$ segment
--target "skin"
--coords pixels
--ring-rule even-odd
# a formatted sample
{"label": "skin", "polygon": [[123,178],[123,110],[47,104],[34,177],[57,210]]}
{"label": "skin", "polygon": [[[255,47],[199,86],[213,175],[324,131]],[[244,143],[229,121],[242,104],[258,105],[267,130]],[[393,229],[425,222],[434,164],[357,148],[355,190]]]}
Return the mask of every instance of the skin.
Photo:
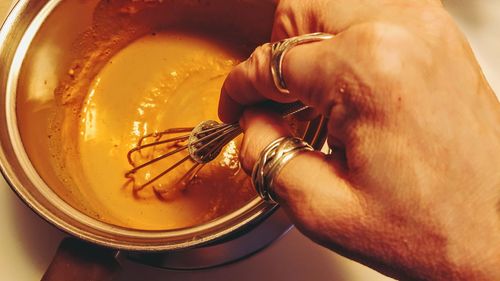
{"label": "skin", "polygon": [[301,101],[328,118],[328,144],[334,150],[331,155],[315,152],[302,152],[278,173],[274,188],[280,204],[303,233],[319,244],[395,278],[406,280],[500,280],[500,104],[485,78],[466,40],[439,1],[404,0],[321,0],[307,1],[291,0],[278,2],[271,41],[311,32],[321,31],[337,35],[333,39],[293,47],[284,59],[284,77],[291,94],[280,94],[274,87],[269,69],[270,44],[258,47],[250,58],[235,68],[229,75],[223,87],[219,107],[219,115],[224,122],[240,121],[245,133],[240,155],[245,171],[250,171],[263,148],[275,139],[291,134],[280,116],[254,107],[265,99],[280,102]]}

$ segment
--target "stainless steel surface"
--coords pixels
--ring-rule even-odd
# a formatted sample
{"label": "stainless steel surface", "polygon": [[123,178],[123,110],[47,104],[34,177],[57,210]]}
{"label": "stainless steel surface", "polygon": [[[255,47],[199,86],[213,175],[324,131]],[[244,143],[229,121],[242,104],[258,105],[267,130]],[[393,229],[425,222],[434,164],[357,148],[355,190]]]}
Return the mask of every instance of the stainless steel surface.
{"label": "stainless steel surface", "polygon": [[192,270],[207,269],[236,262],[249,256],[265,248],[287,233],[292,227],[291,223],[284,212],[279,210],[256,227],[243,232],[241,235],[234,235],[218,243],[193,249],[189,249],[178,251],[151,253],[143,253],[121,252],[119,258],[126,258],[144,264],[161,268],[180,270]]}
{"label": "stainless steel surface", "polygon": [[[88,214],[85,207],[53,190],[64,189],[64,179],[60,178],[51,161],[46,135],[50,124],[43,112],[57,108],[54,91],[60,86],[70,67],[82,52],[75,47],[83,44],[86,35],[99,17],[99,13],[109,5],[129,4],[131,1],[116,1],[112,2],[92,0],[84,1],[40,0],[36,1],[22,0],[16,5],[0,31],[0,58],[4,67],[0,68],[0,89],[2,89],[0,117],[0,164],[3,172],[10,185],[22,200],[39,215],[57,227],[75,236],[94,243],[123,250],[155,252],[159,251],[191,249],[223,242],[249,231],[274,212],[277,206],[267,204],[257,197],[237,211],[202,225],[188,228],[165,231],[145,231],[125,228],[101,222]],[[267,40],[270,32],[274,7],[273,1],[184,1],[157,1],[158,7],[150,8],[151,13],[158,13],[156,26],[165,27],[189,20],[195,26],[223,28],[225,32],[233,32],[244,37],[247,43],[255,46]],[[319,120],[309,125],[305,138],[319,149],[323,144],[324,136],[321,132],[323,121]],[[98,58],[109,57],[128,42],[124,41],[104,49]],[[255,245],[239,253],[247,254],[263,247],[282,233],[275,233],[264,239],[263,245]],[[225,251],[226,261],[221,255],[213,261],[207,262],[210,266],[236,258],[233,252]],[[122,32],[118,25],[115,29],[104,29],[108,40],[115,43],[115,32]],[[247,247],[246,242],[233,239],[230,245],[238,245],[242,248]],[[99,69],[97,65],[83,66],[93,69]],[[260,19],[257,24],[248,25],[256,19]],[[220,13],[233,15],[220,18]],[[35,103],[37,110],[28,109]],[[136,38],[144,34],[137,31]]]}

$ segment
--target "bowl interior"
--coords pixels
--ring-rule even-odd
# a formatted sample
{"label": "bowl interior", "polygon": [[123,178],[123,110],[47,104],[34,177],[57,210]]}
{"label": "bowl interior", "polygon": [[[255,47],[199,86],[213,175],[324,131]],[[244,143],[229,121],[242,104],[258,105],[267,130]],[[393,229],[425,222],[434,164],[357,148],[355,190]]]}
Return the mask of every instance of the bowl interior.
{"label": "bowl interior", "polygon": [[221,0],[199,1],[102,1],[90,0],[86,1],[50,1],[20,4],[26,22],[24,30],[17,26],[20,37],[19,44],[13,56],[8,88],[13,95],[7,95],[6,104],[11,104],[14,109],[10,114],[15,115],[16,122],[12,121],[14,116],[7,116],[10,138],[13,142],[15,156],[19,161],[15,180],[11,180],[17,191],[38,213],[65,230],[94,242],[120,248],[135,249],[160,249],[181,248],[207,242],[235,230],[272,209],[259,200],[254,200],[240,210],[202,226],[172,231],[141,231],[121,228],[98,221],[92,207],[78,193],[77,189],[67,189],[68,185],[73,183],[71,177],[61,172],[62,161],[58,159],[64,152],[57,153],[59,137],[66,129],[60,119],[65,110],[79,111],[82,105],[71,98],[70,92],[87,92],[90,82],[107,60],[130,42],[154,30],[180,27],[193,29],[199,32],[214,32],[225,35],[248,47],[248,51],[269,40],[274,8],[272,1],[225,1]]}

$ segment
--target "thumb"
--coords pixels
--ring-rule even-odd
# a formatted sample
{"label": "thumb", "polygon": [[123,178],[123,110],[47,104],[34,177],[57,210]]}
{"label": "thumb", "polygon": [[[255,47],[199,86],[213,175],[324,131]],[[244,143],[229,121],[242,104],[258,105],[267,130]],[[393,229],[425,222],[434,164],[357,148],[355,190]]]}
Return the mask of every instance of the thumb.
{"label": "thumb", "polygon": [[[346,173],[340,160],[327,156],[320,152],[304,151],[288,162],[276,176],[274,183],[274,191],[280,204],[290,216],[299,229],[315,240],[320,241],[331,240],[332,235],[346,235],[355,220],[359,220],[361,209],[355,190],[347,179]],[[256,109],[248,109],[244,113],[240,122],[241,126],[245,132],[240,153],[243,168],[249,173],[253,166],[266,146],[278,138],[292,135],[285,121],[277,114]],[[328,233],[329,239],[320,236]]]}

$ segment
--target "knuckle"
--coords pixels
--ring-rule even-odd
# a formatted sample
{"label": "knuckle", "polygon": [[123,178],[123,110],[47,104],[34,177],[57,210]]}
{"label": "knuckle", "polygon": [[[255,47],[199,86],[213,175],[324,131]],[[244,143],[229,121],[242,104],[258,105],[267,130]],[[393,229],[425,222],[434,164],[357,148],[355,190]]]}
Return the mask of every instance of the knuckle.
{"label": "knuckle", "polygon": [[225,92],[227,94],[231,96],[232,94],[232,86],[234,79],[234,75],[235,69],[233,69],[227,76],[221,88],[221,92]]}
{"label": "knuckle", "polygon": [[252,92],[258,92],[258,90],[257,86],[259,85],[258,76],[258,67],[255,65],[259,65],[256,63],[254,63],[249,65],[249,66],[244,68],[244,74],[242,74],[246,77],[248,84],[247,83],[248,87]]}
{"label": "knuckle", "polygon": [[414,65],[420,65],[424,67],[429,67],[432,63],[432,54],[437,50],[442,50],[447,48],[447,46],[455,46],[460,37],[455,26],[448,13],[442,9],[438,8],[427,8],[420,11],[416,11],[417,16],[411,22],[418,21],[419,26],[404,24],[395,24],[378,22],[371,24],[371,28],[368,31],[370,38],[368,44],[372,60],[370,68],[375,69],[382,77],[391,78],[400,76],[405,66]]}
{"label": "knuckle", "polygon": [[274,39],[278,40],[291,37],[297,35],[300,19],[303,18],[304,11],[307,7],[307,1],[288,0],[286,1],[280,1],[275,13],[274,25],[273,28],[276,36]]}
{"label": "knuckle", "polygon": [[407,62],[412,59],[415,46],[421,44],[416,36],[409,30],[403,26],[381,23],[373,24],[373,25],[369,33],[370,34],[368,54],[369,69],[380,79],[385,79],[393,80],[400,76]]}
{"label": "knuckle", "polygon": [[419,20],[424,31],[431,37],[437,38],[441,40],[448,38],[456,32],[449,32],[455,29],[453,21],[451,17],[444,9],[440,8],[430,8],[421,12],[419,16]]}
{"label": "knuckle", "polygon": [[264,45],[257,47],[250,59],[249,58],[248,64],[245,75],[248,77],[251,84],[254,89],[259,91],[262,94],[266,94],[265,88],[268,83],[269,85],[270,60],[271,48],[270,44],[264,44]]}
{"label": "knuckle", "polygon": [[294,10],[294,5],[296,1],[290,0],[280,0],[276,9],[275,16],[276,17],[281,17],[290,15]]}
{"label": "knuckle", "polygon": [[286,32],[286,28],[287,24],[285,23],[289,22],[290,11],[290,7],[286,5],[280,4],[277,9],[275,13],[274,20],[274,27],[272,27],[276,30],[280,30],[281,33]]}
{"label": "knuckle", "polygon": [[269,43],[267,43],[257,47],[254,51],[253,56],[252,54],[252,59],[254,59],[258,62],[266,61],[270,53],[270,48],[271,48]]}
{"label": "knuckle", "polygon": [[228,75],[225,81],[222,86],[222,92],[226,93],[229,97],[238,103],[243,104],[247,104],[252,102],[252,98],[247,93],[253,93],[254,89],[252,87],[253,83],[253,79],[252,73],[248,71],[249,67],[244,63],[235,67]]}
{"label": "knuckle", "polygon": [[268,50],[267,44],[266,44],[259,46],[256,48],[248,59],[247,61],[249,68],[257,67],[262,64],[262,61],[267,59],[266,56],[266,50]]}
{"label": "knuckle", "polygon": [[235,94],[234,88],[238,83],[238,77],[241,76],[241,72],[242,68],[240,64],[231,70],[227,76],[222,86],[222,90],[231,96]]}

